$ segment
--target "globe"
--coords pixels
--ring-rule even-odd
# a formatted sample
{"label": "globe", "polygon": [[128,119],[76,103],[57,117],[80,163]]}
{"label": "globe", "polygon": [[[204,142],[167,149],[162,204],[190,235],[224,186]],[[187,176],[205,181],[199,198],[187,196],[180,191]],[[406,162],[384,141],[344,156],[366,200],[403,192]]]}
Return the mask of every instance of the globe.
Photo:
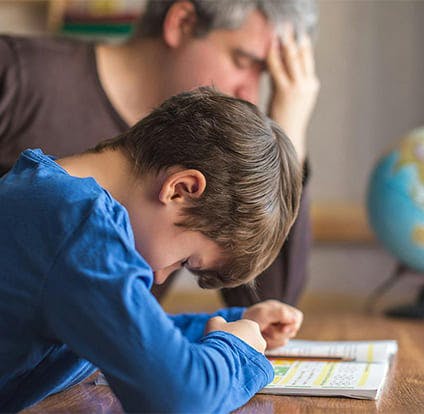
{"label": "globe", "polygon": [[369,223],[382,245],[403,264],[419,272],[424,272],[424,127],[415,130],[399,142],[395,148],[380,158],[372,172],[367,193],[367,207]]}

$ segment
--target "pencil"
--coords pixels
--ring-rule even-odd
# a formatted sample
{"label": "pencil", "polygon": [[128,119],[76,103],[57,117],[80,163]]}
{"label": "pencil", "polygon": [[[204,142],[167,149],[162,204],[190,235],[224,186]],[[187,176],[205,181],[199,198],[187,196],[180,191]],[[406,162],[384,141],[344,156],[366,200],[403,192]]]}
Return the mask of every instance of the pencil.
{"label": "pencil", "polygon": [[267,355],[265,356],[269,359],[275,359],[296,360],[309,361],[330,362],[350,362],[354,361],[354,358],[337,357],[319,356],[305,356],[283,355]]}

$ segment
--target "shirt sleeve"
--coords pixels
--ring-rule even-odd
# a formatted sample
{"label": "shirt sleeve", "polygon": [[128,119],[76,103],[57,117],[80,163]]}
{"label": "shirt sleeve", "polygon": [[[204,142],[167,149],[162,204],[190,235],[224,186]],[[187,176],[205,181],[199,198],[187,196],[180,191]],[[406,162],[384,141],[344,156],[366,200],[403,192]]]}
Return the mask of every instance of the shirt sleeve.
{"label": "shirt sleeve", "polygon": [[41,307],[45,324],[45,334],[50,338],[68,345],[73,352],[88,360],[101,369],[126,411],[172,412],[228,412],[244,404],[259,390],[272,380],[273,373],[271,366],[264,356],[233,335],[223,332],[212,332],[197,342],[190,342],[164,312],[149,290],[152,278],[151,270],[131,244],[118,230],[113,231],[114,223],[108,222],[104,215],[92,213],[64,242],[46,279],[41,300]]}
{"label": "shirt sleeve", "polygon": [[192,314],[192,313],[172,315],[168,315],[176,327],[178,327],[186,338],[193,342],[200,340],[204,336],[204,332],[207,321],[211,318],[217,316],[221,316],[228,322],[232,322],[241,319],[246,308],[242,307],[223,308],[211,314],[207,313]]}
{"label": "shirt sleeve", "polygon": [[13,121],[13,115],[15,111],[19,92],[19,74],[17,57],[9,37],[5,36],[0,36],[0,145],[11,132]]}

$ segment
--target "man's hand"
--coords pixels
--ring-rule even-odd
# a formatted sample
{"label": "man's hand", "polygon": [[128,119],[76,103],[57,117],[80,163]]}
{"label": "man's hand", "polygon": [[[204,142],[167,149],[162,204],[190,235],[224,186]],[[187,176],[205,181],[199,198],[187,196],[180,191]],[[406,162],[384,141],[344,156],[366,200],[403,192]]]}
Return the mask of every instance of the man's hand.
{"label": "man's hand", "polygon": [[306,131],[319,91],[319,81],[315,72],[315,66],[312,46],[310,38],[305,34],[296,42],[292,25],[286,25],[283,35],[283,41],[275,34],[267,59],[267,64],[273,85],[273,90],[270,102],[269,116],[281,126],[291,140],[298,154],[299,161],[303,164],[306,154]]}
{"label": "man's hand", "polygon": [[243,319],[233,322],[228,322],[222,317],[218,316],[210,319],[207,323],[205,330],[205,335],[213,331],[222,331],[230,333],[236,336],[245,342],[259,352],[263,354],[267,345],[265,340],[262,335],[258,324],[252,320]]}
{"label": "man's hand", "polygon": [[295,336],[300,327],[303,320],[303,316],[302,312],[295,308],[276,300],[267,300],[247,308],[244,313],[243,318],[252,320],[258,323],[261,332],[267,343],[267,349],[271,349],[276,347],[285,345],[289,339]]}

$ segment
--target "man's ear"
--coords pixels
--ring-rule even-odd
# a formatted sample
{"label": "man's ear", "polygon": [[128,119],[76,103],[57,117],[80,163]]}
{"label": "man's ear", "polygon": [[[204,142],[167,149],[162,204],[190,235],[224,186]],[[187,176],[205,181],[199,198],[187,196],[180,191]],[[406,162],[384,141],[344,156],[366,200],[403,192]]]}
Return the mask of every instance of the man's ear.
{"label": "man's ear", "polygon": [[187,169],[172,174],[167,177],[166,178],[163,183],[159,195],[159,199],[163,204],[167,204],[171,202],[184,203],[188,202],[194,198],[199,198],[205,190],[206,186],[206,178],[200,171],[193,169]]}
{"label": "man's ear", "polygon": [[166,45],[172,48],[177,48],[182,44],[187,37],[191,36],[196,22],[196,14],[194,6],[190,1],[175,1],[169,9],[165,17],[163,25],[163,37]]}

